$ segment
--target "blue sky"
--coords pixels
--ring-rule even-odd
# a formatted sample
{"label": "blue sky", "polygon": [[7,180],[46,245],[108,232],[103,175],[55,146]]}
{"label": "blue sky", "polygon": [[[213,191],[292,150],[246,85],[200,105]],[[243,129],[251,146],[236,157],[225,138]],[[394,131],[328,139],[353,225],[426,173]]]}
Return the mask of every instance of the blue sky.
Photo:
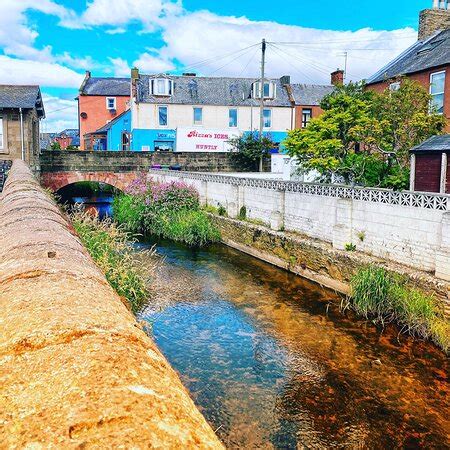
{"label": "blue sky", "polygon": [[294,0],[274,1],[158,0],[0,0],[0,83],[39,83],[44,93],[47,117],[43,128],[51,132],[77,124],[75,97],[85,70],[89,69],[96,76],[128,76],[130,67],[136,65],[143,72],[179,72],[186,68],[203,75],[220,76],[258,76],[259,54],[255,45],[264,37],[275,44],[268,47],[267,66],[269,76],[291,75],[294,81],[321,84],[329,82],[329,72],[344,65],[343,51],[348,53],[348,80],[358,80],[369,76],[415,41],[419,10],[431,6],[432,0],[398,1],[314,1]]}

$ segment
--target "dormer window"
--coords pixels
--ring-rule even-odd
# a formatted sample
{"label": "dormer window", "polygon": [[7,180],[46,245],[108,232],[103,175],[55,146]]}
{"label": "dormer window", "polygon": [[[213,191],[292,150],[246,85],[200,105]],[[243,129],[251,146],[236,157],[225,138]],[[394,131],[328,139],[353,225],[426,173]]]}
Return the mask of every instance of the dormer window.
{"label": "dormer window", "polygon": [[169,79],[165,78],[157,78],[152,80],[151,78],[149,87],[151,95],[158,96],[171,96],[173,92],[173,81]]}
{"label": "dormer window", "polygon": [[[263,91],[263,95],[265,99],[274,99],[276,96],[276,84],[273,82],[269,81],[265,81],[264,84]],[[252,90],[252,97],[258,99],[262,98],[261,97],[261,82],[260,81],[253,83]]]}

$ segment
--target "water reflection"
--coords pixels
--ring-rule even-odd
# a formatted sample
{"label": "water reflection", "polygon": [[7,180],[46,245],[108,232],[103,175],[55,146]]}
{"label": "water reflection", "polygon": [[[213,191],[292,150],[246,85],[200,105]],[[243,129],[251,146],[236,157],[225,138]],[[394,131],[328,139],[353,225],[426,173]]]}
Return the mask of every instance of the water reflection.
{"label": "water reflection", "polygon": [[228,248],[218,246],[206,251],[194,251],[164,241],[156,248],[166,259],[156,275],[154,300],[142,314],[143,318],[151,322],[154,336],[159,346],[176,369],[198,405],[225,444],[231,448],[276,448],[285,449],[330,447],[371,448],[424,447],[445,448],[448,425],[446,396],[448,392],[447,378],[448,362],[439,350],[430,345],[399,336],[393,326],[382,333],[370,324],[343,316],[337,307],[338,299],[334,293]]}

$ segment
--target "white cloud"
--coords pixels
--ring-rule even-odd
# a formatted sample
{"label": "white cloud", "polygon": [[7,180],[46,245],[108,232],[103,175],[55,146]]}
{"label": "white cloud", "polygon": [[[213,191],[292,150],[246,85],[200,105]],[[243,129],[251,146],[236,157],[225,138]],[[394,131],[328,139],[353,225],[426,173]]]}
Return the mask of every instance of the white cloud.
{"label": "white cloud", "polygon": [[166,58],[161,54],[164,52],[158,52],[153,49],[149,49],[149,51],[141,54],[139,58],[133,62],[133,66],[138,67],[141,71],[149,73],[162,73],[168,71],[174,70],[175,66],[173,62]]}
{"label": "white cloud", "polygon": [[116,28],[114,28],[106,30],[105,33],[112,35],[118,34],[122,34],[127,32],[126,28],[120,27]]}
{"label": "white cloud", "polygon": [[130,76],[130,68],[127,61],[121,58],[114,58],[110,57],[108,58],[112,65],[112,71],[115,77],[125,77]]}
{"label": "white cloud", "polygon": [[177,14],[181,9],[179,1],[165,0],[92,0],[84,11],[79,20],[84,26],[110,26],[119,27],[109,31],[110,34],[122,29],[129,23],[136,22],[142,24],[144,31],[150,32],[155,31],[156,27],[161,24],[162,19],[167,15]]}
{"label": "white cloud", "polygon": [[4,55],[0,55],[0,80],[6,84],[37,84],[43,86],[78,88],[83,80],[84,76],[74,71],[59,64],[37,61],[13,58]]}

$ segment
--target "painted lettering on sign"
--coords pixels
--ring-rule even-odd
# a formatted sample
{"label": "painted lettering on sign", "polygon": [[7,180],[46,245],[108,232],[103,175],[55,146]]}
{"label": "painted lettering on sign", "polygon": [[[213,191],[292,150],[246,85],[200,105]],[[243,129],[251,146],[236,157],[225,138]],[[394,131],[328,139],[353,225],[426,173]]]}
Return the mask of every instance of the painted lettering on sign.
{"label": "painted lettering on sign", "polygon": [[239,135],[239,131],[235,130],[231,131],[218,129],[210,129],[190,127],[181,127],[177,129],[177,151],[200,151],[223,152],[227,152],[231,150],[231,145],[229,144],[229,140]]}

